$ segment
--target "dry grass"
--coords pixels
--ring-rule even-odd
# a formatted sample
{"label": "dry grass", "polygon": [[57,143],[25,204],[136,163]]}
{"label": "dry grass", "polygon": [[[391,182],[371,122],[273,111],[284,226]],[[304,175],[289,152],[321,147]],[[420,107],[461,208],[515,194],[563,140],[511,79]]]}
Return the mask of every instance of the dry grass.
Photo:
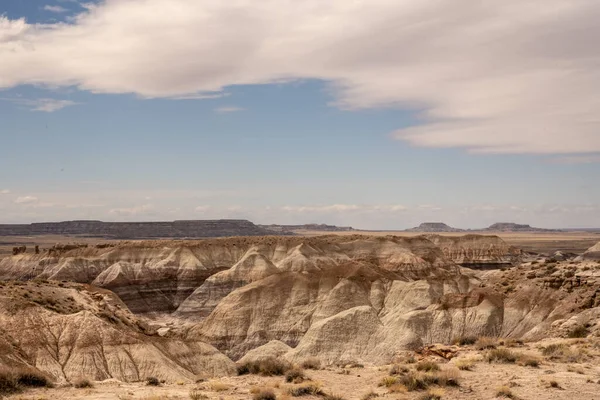
{"label": "dry grass", "polygon": [[160,382],[156,377],[147,377],[146,380],[146,385],[151,386],[160,386],[161,383]]}
{"label": "dry grass", "polygon": [[518,363],[519,365],[524,366],[537,368],[540,364],[540,362],[539,358],[532,356],[523,354],[519,356]]}
{"label": "dry grass", "polygon": [[23,387],[53,387],[53,384],[47,376],[39,371],[32,368],[15,367],[11,368],[5,367],[0,367],[0,395],[14,393],[21,391]]}
{"label": "dry grass", "polygon": [[463,359],[458,359],[454,361],[454,365],[460,370],[467,371],[471,371],[475,365],[475,361],[473,359],[465,358],[461,358]]}
{"label": "dry grass", "polygon": [[292,368],[286,372],[285,377],[286,382],[291,383],[300,383],[307,379],[302,369],[296,368]]}
{"label": "dry grass", "polygon": [[361,400],[371,400],[374,398],[376,398],[380,396],[376,393],[372,391],[370,391],[361,397]]}
{"label": "dry grass", "polygon": [[432,361],[421,361],[416,365],[416,369],[419,371],[432,372],[441,370],[438,364]]}
{"label": "dry grass", "polygon": [[191,389],[188,396],[190,400],[204,400],[208,399],[208,396],[201,392],[202,391],[198,388],[195,388]]}
{"label": "dry grass", "polygon": [[271,389],[266,388],[262,388],[255,393],[253,394],[252,399],[255,400],[276,400],[276,396],[273,390]]}
{"label": "dry grass", "polygon": [[409,371],[409,369],[407,367],[398,365],[399,364],[395,364],[390,368],[389,373],[390,376],[403,374],[404,373],[408,373]]}
{"label": "dry grass", "polygon": [[404,375],[398,378],[398,382],[406,387],[408,391],[427,390],[431,385],[446,386],[460,386],[460,372],[456,369],[446,369],[438,372],[412,372],[406,375]]}
{"label": "dry grass", "polygon": [[501,386],[496,389],[496,397],[503,397],[512,399],[516,399],[516,397],[512,392],[509,387],[505,386]]}
{"label": "dry grass", "polygon": [[455,338],[452,341],[453,344],[461,346],[472,345],[476,343],[478,339],[476,337],[472,336],[463,336]]}
{"label": "dry grass", "polygon": [[273,358],[267,358],[262,360],[248,362],[237,366],[238,375],[251,374],[258,374],[264,376],[284,375],[288,371],[294,367],[288,362],[280,360]]}
{"label": "dry grass", "polygon": [[402,384],[398,383],[397,383],[388,387],[388,392],[391,393],[405,393],[408,391],[407,387]]}
{"label": "dry grass", "polygon": [[384,376],[378,384],[380,387],[384,386],[388,388],[398,383],[400,379],[394,376],[386,376],[385,378]]}
{"label": "dry grass", "polygon": [[315,396],[324,395],[324,393],[319,385],[315,383],[309,383],[297,386],[288,388],[288,393],[292,396],[296,397],[305,396]]}
{"label": "dry grass", "polygon": [[418,399],[419,400],[441,400],[442,398],[445,393],[442,389],[431,389],[426,393],[422,394]]}
{"label": "dry grass", "polygon": [[488,337],[482,337],[478,338],[475,344],[476,348],[479,350],[495,349],[498,345],[498,343],[497,339]]}
{"label": "dry grass", "polygon": [[73,382],[73,386],[76,388],[81,388],[79,389],[86,388],[91,388],[95,386],[93,384],[89,379],[85,378],[79,378]]}
{"label": "dry grass", "polygon": [[484,359],[491,364],[493,362],[498,363],[515,363],[520,356],[516,353],[515,353],[507,349],[501,348],[499,349],[494,349],[489,351],[484,355]]}
{"label": "dry grass", "polygon": [[313,358],[304,359],[306,360],[302,361],[301,366],[302,368],[307,369],[317,370],[321,369],[321,362],[319,359],[312,357]]}
{"label": "dry grass", "polygon": [[224,383],[220,381],[212,381],[214,382],[210,382],[209,385],[210,389],[215,392],[221,392],[226,391],[230,389],[230,385]]}
{"label": "dry grass", "polygon": [[542,348],[542,354],[547,358],[552,361],[567,363],[575,363],[583,361],[586,357],[585,352],[575,346],[571,346],[567,343],[555,343]]}

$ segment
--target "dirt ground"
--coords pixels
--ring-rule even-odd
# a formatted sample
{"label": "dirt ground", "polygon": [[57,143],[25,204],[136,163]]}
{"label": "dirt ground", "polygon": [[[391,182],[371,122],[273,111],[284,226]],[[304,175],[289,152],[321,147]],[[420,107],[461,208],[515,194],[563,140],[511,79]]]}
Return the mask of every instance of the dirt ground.
{"label": "dirt ground", "polygon": [[[310,381],[296,384],[286,383],[284,376],[268,377],[249,375],[219,378],[197,383],[164,384],[158,387],[148,386],[142,383],[125,383],[114,381],[95,382],[93,388],[79,389],[70,387],[30,390],[8,398],[15,400],[85,399],[112,400],[139,400],[196,399],[192,396],[194,388],[201,399],[237,400],[250,399],[259,388],[270,388],[277,395],[277,399],[290,400],[289,388],[315,383],[322,389],[323,395],[298,397],[307,400],[325,399],[338,400],[363,400],[372,392],[371,398],[410,400],[423,398],[427,390],[408,391],[401,385],[387,387],[381,384],[383,379],[390,376],[390,366],[366,366],[362,367],[329,367],[319,370],[304,370],[305,374]],[[540,352],[541,348],[558,340],[548,340],[543,343],[528,343],[514,347],[502,347],[521,355],[525,355],[541,361],[539,366],[523,366],[518,363],[490,363],[483,360],[487,350],[478,350],[473,346],[460,347],[455,358],[448,362],[440,357],[431,356],[427,359],[437,362],[442,371],[453,370],[459,373],[459,385],[440,388],[435,384],[429,389],[441,395],[441,399],[453,400],[466,399],[474,400],[499,398],[497,394],[500,387],[505,387],[515,399],[529,399],[600,400],[600,369],[597,343],[592,344],[586,339],[571,340],[559,339],[563,343],[567,343],[577,349],[581,346],[581,351],[585,356],[575,362],[565,362],[551,361]],[[457,370],[461,360],[469,360],[474,364],[469,370]],[[399,363],[398,366],[410,372],[415,371],[417,363]]]}

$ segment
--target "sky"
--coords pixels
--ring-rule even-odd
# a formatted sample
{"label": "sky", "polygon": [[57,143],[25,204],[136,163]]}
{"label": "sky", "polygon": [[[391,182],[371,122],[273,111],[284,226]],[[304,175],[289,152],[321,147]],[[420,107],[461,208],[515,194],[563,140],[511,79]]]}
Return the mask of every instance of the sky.
{"label": "sky", "polygon": [[496,222],[518,222],[546,228],[600,228],[600,47],[600,2],[594,0],[421,1],[417,0],[233,0],[1,0],[0,5],[0,224],[85,219],[112,221],[242,218],[265,224],[328,223],[366,229],[405,229],[431,220],[462,228],[481,228]]}

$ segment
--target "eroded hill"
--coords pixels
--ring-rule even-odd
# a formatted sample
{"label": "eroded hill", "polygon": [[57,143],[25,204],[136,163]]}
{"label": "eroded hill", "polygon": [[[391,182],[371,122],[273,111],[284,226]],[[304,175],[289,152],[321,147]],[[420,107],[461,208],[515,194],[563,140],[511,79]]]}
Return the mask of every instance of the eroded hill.
{"label": "eroded hill", "polygon": [[[66,326],[66,332],[85,332],[77,335],[75,350],[59,342],[55,347],[71,356],[63,368],[60,356],[54,358],[44,349],[47,339],[33,335],[23,342],[16,328],[6,330],[12,347],[10,362],[23,362],[53,374],[57,379],[70,380],[77,371],[99,380],[111,376],[128,382],[151,374],[169,379],[191,379],[198,374],[225,374],[233,372],[232,360],[273,355],[297,362],[315,356],[327,364],[356,362],[386,364],[405,349],[417,349],[432,343],[449,343],[456,338],[490,336],[536,340],[550,335],[563,336],[577,328],[590,335],[598,332],[598,281],[600,266],[594,261],[531,259],[495,236],[469,235],[449,238],[430,234],[413,238],[354,236],[290,237],[253,237],[190,241],[149,241],[87,246],[58,247],[42,254],[20,254],[0,260],[0,279],[33,282],[4,284],[2,317],[9,327],[47,320],[51,326]],[[57,298],[53,307],[29,299],[38,284],[47,299]],[[139,360],[119,372],[133,347]],[[158,325],[151,328],[143,322],[152,317]],[[12,304],[24,305],[16,313]]]}

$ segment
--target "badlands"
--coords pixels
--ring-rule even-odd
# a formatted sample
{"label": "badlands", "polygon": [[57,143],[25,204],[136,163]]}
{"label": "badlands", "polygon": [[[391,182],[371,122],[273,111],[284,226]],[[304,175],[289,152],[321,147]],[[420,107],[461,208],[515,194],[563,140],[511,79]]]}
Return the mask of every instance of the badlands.
{"label": "badlands", "polygon": [[374,235],[346,233],[314,236],[255,236],[197,240],[112,241],[57,245],[36,251],[17,251],[0,259],[0,396],[16,399],[288,399],[463,399],[600,399],[600,244],[573,254],[547,244],[542,251],[523,250],[495,235],[457,234]]}

